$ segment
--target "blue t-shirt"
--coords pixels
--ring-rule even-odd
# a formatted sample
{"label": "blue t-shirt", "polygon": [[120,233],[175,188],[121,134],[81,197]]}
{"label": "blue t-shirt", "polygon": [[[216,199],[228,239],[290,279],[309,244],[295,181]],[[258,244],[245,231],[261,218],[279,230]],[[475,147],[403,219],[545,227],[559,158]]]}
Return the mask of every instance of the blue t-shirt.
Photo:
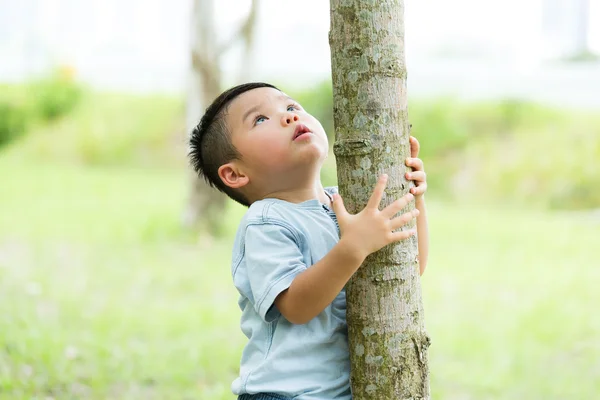
{"label": "blue t-shirt", "polygon": [[[243,351],[239,377],[231,384],[234,394],[270,392],[277,393],[300,400],[351,399],[349,376],[350,367],[346,319],[346,299],[344,290],[317,316],[304,325],[292,324],[281,315],[274,304],[276,297],[290,286],[295,277],[325,256],[339,240],[339,230],[334,212],[316,199],[297,204],[275,199],[265,199],[252,204],[240,224],[234,244],[232,266],[233,281],[240,294],[239,305],[242,311],[241,328],[249,340]],[[336,188],[327,188],[328,195],[334,193]]]}

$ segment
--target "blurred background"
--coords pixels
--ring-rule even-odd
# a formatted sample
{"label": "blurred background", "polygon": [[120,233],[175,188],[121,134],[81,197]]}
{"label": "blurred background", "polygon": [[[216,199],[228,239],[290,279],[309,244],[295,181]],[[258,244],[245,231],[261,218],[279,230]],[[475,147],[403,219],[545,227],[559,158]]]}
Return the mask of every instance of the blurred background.
{"label": "blurred background", "polygon": [[[233,399],[228,386],[237,374],[245,337],[240,333],[237,294],[230,279],[230,252],[237,223],[245,211],[196,180],[187,166],[187,135],[210,101],[223,89],[243,81],[264,80],[278,85],[321,121],[333,141],[329,46],[329,3],[322,0],[223,0],[147,1],[0,0],[0,399]],[[438,399],[597,399],[600,387],[600,0],[529,0],[481,1],[405,0],[405,17],[410,119],[428,172],[431,254],[423,285],[427,327],[432,338],[430,357],[432,395]],[[336,184],[335,160],[331,155],[322,176],[326,185]]]}

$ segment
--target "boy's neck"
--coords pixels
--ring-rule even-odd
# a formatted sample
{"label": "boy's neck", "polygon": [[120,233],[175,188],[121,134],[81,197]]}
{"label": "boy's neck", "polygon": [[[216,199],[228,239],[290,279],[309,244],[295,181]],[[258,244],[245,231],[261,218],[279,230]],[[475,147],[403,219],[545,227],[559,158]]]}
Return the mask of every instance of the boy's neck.
{"label": "boy's neck", "polygon": [[319,179],[310,187],[303,187],[295,189],[272,192],[261,197],[264,198],[274,198],[286,201],[292,203],[301,203],[310,200],[318,199],[322,203],[330,206],[330,200],[325,191]]}

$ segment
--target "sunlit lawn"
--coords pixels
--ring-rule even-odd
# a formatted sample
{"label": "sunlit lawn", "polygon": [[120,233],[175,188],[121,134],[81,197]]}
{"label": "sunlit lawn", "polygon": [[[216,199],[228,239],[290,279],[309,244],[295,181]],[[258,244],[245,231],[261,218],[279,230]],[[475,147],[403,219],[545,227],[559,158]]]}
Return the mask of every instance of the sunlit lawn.
{"label": "sunlit lawn", "polygon": [[[179,170],[66,167],[54,164],[34,165],[0,158],[0,399],[233,399],[228,387],[236,374],[244,338],[238,328],[237,294],[230,283],[229,254],[233,232],[241,210],[235,207],[227,217],[231,225],[229,238],[203,244],[180,228],[181,211],[186,199],[186,174]],[[432,239],[430,264],[423,279],[427,325],[432,339],[430,358],[432,392],[435,399],[596,399],[600,391],[600,220],[592,214],[548,214],[518,210],[444,205],[429,197]]]}

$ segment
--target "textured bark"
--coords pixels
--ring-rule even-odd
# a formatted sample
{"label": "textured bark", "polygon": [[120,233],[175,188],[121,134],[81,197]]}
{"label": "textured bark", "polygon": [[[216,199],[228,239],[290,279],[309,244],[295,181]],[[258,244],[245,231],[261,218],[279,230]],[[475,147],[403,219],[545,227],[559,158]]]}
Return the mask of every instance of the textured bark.
{"label": "textured bark", "polygon": [[[254,42],[254,32],[258,14],[259,0],[254,0],[249,15],[236,33],[223,45],[218,45],[216,38],[216,30],[214,24],[214,0],[194,0],[191,18],[191,64],[187,98],[186,117],[186,124],[187,132],[191,132],[194,127],[199,121],[206,107],[220,94],[222,82],[220,67],[220,56],[227,51],[240,39],[244,42],[244,54],[250,53]],[[183,217],[185,226],[199,226],[206,229],[213,234],[219,233],[226,200],[226,196],[212,188],[196,175],[191,173],[191,190],[187,206]],[[239,76],[247,76],[241,72]],[[245,65],[240,70],[244,71]]]}
{"label": "textured bark", "polygon": [[[333,86],[334,120],[336,135],[334,150],[337,159],[339,189],[348,210],[354,213],[360,211],[366,205],[378,176],[386,172],[389,177],[382,207],[407,193],[412,184],[404,179],[406,169],[404,161],[410,154],[405,62],[404,57],[404,4],[402,0],[331,0],[331,23],[330,38]],[[407,240],[387,247],[369,257],[347,285],[347,313],[352,370],[351,379],[354,400],[373,399],[429,399],[429,374],[427,358],[429,339],[425,331],[418,262],[417,237]]]}

